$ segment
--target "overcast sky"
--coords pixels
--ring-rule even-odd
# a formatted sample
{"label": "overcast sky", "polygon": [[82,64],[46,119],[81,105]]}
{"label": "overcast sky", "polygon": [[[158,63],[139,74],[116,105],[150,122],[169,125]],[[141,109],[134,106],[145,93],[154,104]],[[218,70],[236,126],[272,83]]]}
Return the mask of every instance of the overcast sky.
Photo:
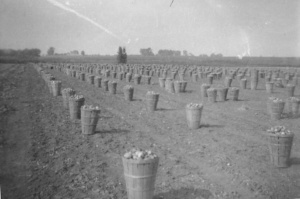
{"label": "overcast sky", "polygon": [[0,0],[0,48],[11,48],[15,49],[32,48],[40,48],[44,54],[50,46],[54,47],[59,54],[73,50],[83,50],[88,54],[116,54],[118,46],[125,46],[128,54],[139,54],[139,49],[151,47],[156,54],[159,49],[185,50],[196,55],[202,54],[221,53],[226,56],[300,56],[300,0],[175,0],[170,7],[172,0]]}

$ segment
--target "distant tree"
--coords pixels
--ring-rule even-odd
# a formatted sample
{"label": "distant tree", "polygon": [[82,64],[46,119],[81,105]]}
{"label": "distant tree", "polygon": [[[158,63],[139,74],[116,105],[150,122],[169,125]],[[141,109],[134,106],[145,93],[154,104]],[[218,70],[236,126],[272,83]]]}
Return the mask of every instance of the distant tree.
{"label": "distant tree", "polygon": [[223,56],[221,53],[217,54],[212,53],[210,56],[212,58],[222,58]]}
{"label": "distant tree", "polygon": [[81,53],[82,57],[83,56],[85,55],[85,51],[82,50]]}
{"label": "distant tree", "polygon": [[125,47],[121,48],[123,47],[119,47],[117,57],[117,62],[120,63],[127,63],[127,55]]}
{"label": "distant tree", "polygon": [[183,50],[183,56],[188,56],[188,52],[185,50]]}
{"label": "distant tree", "polygon": [[199,57],[204,58],[208,58],[209,56],[205,54],[200,54]]}
{"label": "distant tree", "polygon": [[69,52],[71,53],[69,54],[74,55],[79,55],[79,51],[78,50],[74,50]]}
{"label": "distant tree", "polygon": [[221,58],[224,56],[220,53],[216,55],[216,57]]}
{"label": "distant tree", "polygon": [[50,47],[47,52],[47,55],[54,55],[55,49],[54,47]]}
{"label": "distant tree", "polygon": [[181,56],[181,51],[167,50],[160,49],[157,54],[159,56]]}
{"label": "distant tree", "polygon": [[117,61],[118,63],[122,63],[122,54],[123,50],[122,52],[122,47],[119,47],[117,57]]}
{"label": "distant tree", "polygon": [[25,50],[21,50],[17,53],[21,56],[28,57],[36,57],[40,56],[41,50],[39,49],[23,49]]}
{"label": "distant tree", "polygon": [[126,64],[127,62],[127,55],[125,47],[123,47],[122,59],[122,63]]}
{"label": "distant tree", "polygon": [[174,51],[174,56],[181,56],[181,51]]}
{"label": "distant tree", "polygon": [[31,49],[31,55],[34,56],[39,57],[41,53],[41,50],[36,48],[35,49]]}
{"label": "distant tree", "polygon": [[140,54],[143,56],[154,56],[154,54],[151,48],[146,48],[148,49],[140,49]]}
{"label": "distant tree", "polygon": [[41,50],[36,48],[32,49],[26,49],[20,50],[4,49],[0,50],[0,56],[10,56],[27,57],[36,57],[40,56]]}

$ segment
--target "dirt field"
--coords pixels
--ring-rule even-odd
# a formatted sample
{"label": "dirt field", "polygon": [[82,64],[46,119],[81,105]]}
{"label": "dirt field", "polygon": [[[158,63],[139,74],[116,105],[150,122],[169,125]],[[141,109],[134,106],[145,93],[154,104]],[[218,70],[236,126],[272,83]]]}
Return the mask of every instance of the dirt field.
{"label": "dirt field", "polygon": [[[58,199],[89,198],[118,199],[127,198],[123,175],[121,156],[128,149],[135,147],[150,149],[161,157],[156,182],[155,199],[210,199],[214,198],[271,199],[295,198],[300,197],[300,159],[299,118],[294,119],[285,117],[279,121],[272,121],[267,111],[266,100],[268,96],[265,90],[264,79],[260,79],[258,90],[245,90],[240,90],[240,101],[229,101],[212,104],[200,96],[200,86],[204,80],[194,83],[188,81],[187,93],[171,94],[159,87],[157,76],[152,78],[152,85],[134,85],[134,101],[130,102],[124,100],[122,89],[127,83],[118,80],[117,95],[112,95],[102,89],[68,76],[58,70],[48,70],[56,79],[62,81],[63,88],[71,87],[84,96],[87,104],[97,105],[101,107],[101,117],[97,125],[96,134],[88,136],[81,134],[80,124],[70,122],[68,110],[63,109],[62,97],[53,97],[44,81],[31,65],[19,65],[1,64],[0,69],[1,92],[0,111],[0,162],[1,166],[0,175],[2,198],[51,198]],[[276,125],[285,125],[295,133],[291,167],[283,169],[275,168],[271,165],[265,132],[270,127]],[[188,130],[186,122],[185,105],[191,102],[204,103],[200,129]],[[157,112],[147,113],[145,106],[145,93],[150,90],[160,93]],[[285,98],[284,88],[276,88],[274,96]],[[296,89],[296,97],[300,97],[299,85]],[[238,81],[234,80],[232,86],[239,86]],[[213,84],[222,84],[224,80],[218,80]]]}

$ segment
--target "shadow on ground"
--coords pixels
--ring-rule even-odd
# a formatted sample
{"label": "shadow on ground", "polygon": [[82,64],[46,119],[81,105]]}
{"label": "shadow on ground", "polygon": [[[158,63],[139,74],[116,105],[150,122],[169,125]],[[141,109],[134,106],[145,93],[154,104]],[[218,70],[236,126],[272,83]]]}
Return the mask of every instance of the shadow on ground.
{"label": "shadow on ground", "polygon": [[177,110],[175,109],[170,109],[162,108],[158,108],[157,111],[168,111]]}
{"label": "shadow on ground", "polygon": [[295,157],[290,159],[290,164],[293,165],[300,165],[300,158]]}
{"label": "shadow on ground", "polygon": [[142,99],[132,99],[132,101],[142,101]]}
{"label": "shadow on ground", "polygon": [[[248,99],[239,99],[236,101],[244,101],[242,102],[251,101]],[[231,99],[228,100],[233,101]]]}
{"label": "shadow on ground", "polygon": [[113,117],[110,116],[100,116],[100,119],[109,119]]}
{"label": "shadow on ground", "polygon": [[281,115],[281,119],[296,119],[300,118],[300,116],[298,115],[293,116],[292,114],[288,113],[282,113]]}
{"label": "shadow on ground", "polygon": [[210,199],[214,196],[212,194],[209,190],[203,189],[185,188],[181,188],[178,190],[172,190],[168,192],[164,193],[157,194],[153,199]]}
{"label": "shadow on ground", "polygon": [[191,90],[185,90],[184,93],[193,93],[195,91]]}
{"label": "shadow on ground", "polygon": [[111,129],[109,130],[101,130],[95,131],[95,134],[122,134],[129,133],[129,131],[128,130],[118,129]]}
{"label": "shadow on ground", "polygon": [[225,126],[223,125],[219,125],[213,124],[203,123],[205,124],[201,124],[200,127],[201,128],[210,128],[208,127],[215,128],[222,128]]}

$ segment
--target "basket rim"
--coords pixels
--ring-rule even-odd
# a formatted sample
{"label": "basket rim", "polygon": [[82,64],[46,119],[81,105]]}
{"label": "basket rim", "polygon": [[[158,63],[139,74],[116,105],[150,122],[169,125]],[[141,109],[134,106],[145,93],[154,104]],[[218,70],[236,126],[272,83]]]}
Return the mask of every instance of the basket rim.
{"label": "basket rim", "polygon": [[141,163],[139,164],[150,163],[154,163],[159,161],[159,157],[157,156],[151,159],[128,159],[123,156],[122,157],[123,162],[133,163],[137,164]]}
{"label": "basket rim", "polygon": [[192,110],[196,110],[203,109],[204,105],[201,103],[197,105],[201,105],[198,107],[190,107],[188,103],[185,107],[186,107],[186,109]]}
{"label": "basket rim", "polygon": [[271,133],[268,133],[266,132],[267,135],[271,137],[294,137],[294,133],[292,132],[288,134],[284,135],[280,135]]}

